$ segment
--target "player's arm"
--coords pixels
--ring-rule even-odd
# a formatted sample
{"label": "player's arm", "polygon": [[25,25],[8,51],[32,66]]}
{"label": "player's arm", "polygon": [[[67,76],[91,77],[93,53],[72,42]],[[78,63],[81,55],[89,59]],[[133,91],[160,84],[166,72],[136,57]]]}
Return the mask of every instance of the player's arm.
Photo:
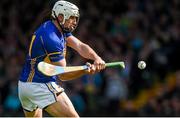
{"label": "player's arm", "polygon": [[[63,54],[63,44],[58,43],[59,40],[58,35],[57,37],[55,33],[47,34],[49,33],[44,33],[44,36],[42,38],[42,41],[46,52],[48,53],[48,58],[50,62],[48,63],[55,65],[64,67],[66,66],[66,62],[65,58]],[[71,80],[81,76],[84,74],[90,73],[90,74],[95,72],[93,71],[95,70],[91,69],[88,71],[78,71],[70,73],[62,74],[59,78],[65,81],[66,80]],[[53,39],[51,38],[52,34],[54,38]],[[43,40],[44,39],[46,38],[46,40]]]}
{"label": "player's arm", "polygon": [[[87,70],[83,70],[71,72],[62,74],[59,75],[58,78],[63,81],[66,81],[75,79],[80,77],[86,74],[94,74],[95,73],[95,69],[94,65],[92,65],[88,63],[89,69]],[[61,60],[55,61],[53,60],[56,59],[55,56],[51,55],[54,57],[52,58],[50,63],[54,65],[65,67],[66,66],[66,62],[65,58],[63,58],[59,56],[56,55],[58,60],[58,58]],[[50,57],[51,59],[51,56]]]}
{"label": "player's arm", "polygon": [[76,79],[86,74],[94,74],[95,70],[95,68],[90,67],[92,68],[88,70],[84,70],[72,72],[66,73],[59,75],[59,79],[63,81],[66,81]]}
{"label": "player's arm", "polygon": [[100,58],[102,57],[99,57],[93,49],[88,45],[80,41],[80,40],[73,36],[69,36],[68,38],[67,36],[67,45],[72,48],[76,50],[82,57],[93,60],[94,62],[95,68],[96,66],[96,71],[99,71],[105,68],[105,62]]}
{"label": "player's arm", "polygon": [[[66,81],[75,79],[80,77],[86,74],[94,74],[95,73],[95,69],[94,65],[92,65],[88,63],[89,69],[87,70],[83,70],[71,72],[62,74],[59,75],[58,78],[63,81]],[[54,65],[63,66],[65,66],[65,59],[61,60],[57,62],[50,62]]]}

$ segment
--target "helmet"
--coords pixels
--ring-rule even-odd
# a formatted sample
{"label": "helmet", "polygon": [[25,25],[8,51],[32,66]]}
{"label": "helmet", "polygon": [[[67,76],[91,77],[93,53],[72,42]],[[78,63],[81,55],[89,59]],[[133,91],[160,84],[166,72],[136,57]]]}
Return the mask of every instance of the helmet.
{"label": "helmet", "polygon": [[62,14],[64,18],[63,19],[62,23],[60,23],[60,25],[64,25],[65,21],[66,20],[70,18],[70,16],[74,16],[78,18],[76,19],[79,20],[79,15],[80,17],[79,12],[79,8],[75,5],[67,1],[60,0],[58,1],[54,4],[54,5],[52,9],[52,17],[54,18],[58,17],[59,14]]}

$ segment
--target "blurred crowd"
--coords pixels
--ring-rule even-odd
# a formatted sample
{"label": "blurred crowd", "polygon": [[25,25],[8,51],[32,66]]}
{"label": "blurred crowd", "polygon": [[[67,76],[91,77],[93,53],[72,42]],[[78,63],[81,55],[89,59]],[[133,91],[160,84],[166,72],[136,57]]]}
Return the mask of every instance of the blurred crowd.
{"label": "blurred crowd", "polygon": [[[109,68],[101,72],[94,75],[86,75],[75,80],[61,83],[74,105],[76,109],[81,116],[180,116],[180,57],[178,52],[180,52],[180,12],[178,7],[180,4],[180,0],[113,0],[109,1],[99,0],[90,0],[86,1],[82,0],[68,0],[80,7],[80,21],[76,31],[72,33],[82,41],[90,45],[106,62],[119,61],[125,61],[126,67],[125,69],[113,68]],[[28,46],[33,32],[33,28],[37,26],[37,22],[45,9],[49,6],[49,0],[29,0],[31,1],[17,0],[13,1],[7,0],[1,0],[0,9],[0,116],[24,116],[17,92],[17,85],[21,70],[24,63],[25,57],[28,50]],[[67,57],[67,61],[68,65],[80,65],[85,64],[88,60],[84,59],[72,49],[68,48]],[[137,69],[137,62],[143,59],[147,64],[147,68],[143,70]]]}

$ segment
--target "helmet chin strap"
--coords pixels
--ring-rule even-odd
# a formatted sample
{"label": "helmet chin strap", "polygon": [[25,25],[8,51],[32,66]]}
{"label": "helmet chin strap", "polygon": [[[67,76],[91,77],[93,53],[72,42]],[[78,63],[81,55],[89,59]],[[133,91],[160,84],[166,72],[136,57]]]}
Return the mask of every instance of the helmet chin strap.
{"label": "helmet chin strap", "polygon": [[58,18],[55,13],[55,11],[53,11],[55,18],[57,21],[59,26],[63,32],[68,32],[66,31],[65,31],[62,25],[61,23],[60,25],[60,22]]}

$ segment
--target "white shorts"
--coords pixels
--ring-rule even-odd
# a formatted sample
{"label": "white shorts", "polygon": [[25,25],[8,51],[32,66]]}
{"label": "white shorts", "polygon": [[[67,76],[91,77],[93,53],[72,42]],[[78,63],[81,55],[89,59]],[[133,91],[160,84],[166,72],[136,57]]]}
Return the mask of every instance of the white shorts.
{"label": "white shorts", "polygon": [[56,84],[55,82],[43,83],[37,83],[23,82],[19,81],[18,86],[19,99],[20,99],[23,109],[28,111],[32,111],[38,108],[40,108],[42,109],[51,104],[57,101],[56,97],[58,96],[56,95],[64,91],[64,89]]}

